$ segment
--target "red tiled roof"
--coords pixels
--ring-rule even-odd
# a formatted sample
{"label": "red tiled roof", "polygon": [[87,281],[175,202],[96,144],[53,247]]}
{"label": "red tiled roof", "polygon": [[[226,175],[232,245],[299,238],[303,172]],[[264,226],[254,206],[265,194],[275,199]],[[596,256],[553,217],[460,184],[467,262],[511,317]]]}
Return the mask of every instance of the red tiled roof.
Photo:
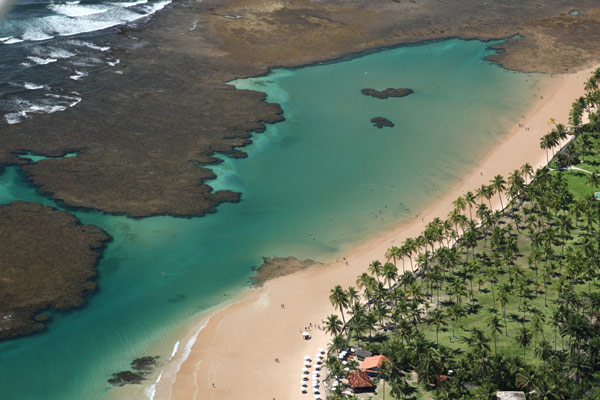
{"label": "red tiled roof", "polygon": [[356,372],[358,371],[353,371],[349,373],[348,379],[350,387],[354,389],[357,388],[367,388],[373,386],[368,375],[366,371]]}
{"label": "red tiled roof", "polygon": [[390,361],[388,358],[382,355],[378,355],[365,358],[360,367],[361,370],[368,370],[376,367],[381,368],[382,365],[384,361]]}

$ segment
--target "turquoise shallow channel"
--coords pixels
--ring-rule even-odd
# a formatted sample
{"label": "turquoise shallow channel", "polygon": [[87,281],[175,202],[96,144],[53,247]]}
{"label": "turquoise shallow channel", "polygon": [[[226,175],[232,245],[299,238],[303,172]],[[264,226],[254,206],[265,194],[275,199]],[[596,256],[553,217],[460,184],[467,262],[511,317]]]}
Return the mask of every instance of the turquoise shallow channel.
{"label": "turquoise shallow channel", "polygon": [[[0,399],[103,399],[126,391],[107,384],[112,373],[127,369],[132,359],[148,355],[160,355],[162,363],[170,358],[176,341],[190,319],[223,302],[231,294],[247,288],[252,266],[261,264],[261,256],[292,256],[327,261],[340,255],[352,245],[414,216],[468,172],[504,135],[537,96],[544,77],[510,72],[484,60],[489,44],[476,41],[451,40],[415,46],[390,49],[337,62],[291,70],[277,69],[267,76],[231,82],[239,88],[267,91],[269,101],[281,103],[287,121],[270,126],[247,147],[248,159],[228,159],[213,169],[219,177],[212,183],[216,189],[230,189],[243,192],[241,203],[220,205],[217,213],[201,218],[183,219],[167,217],[133,219],[94,212],[74,212],[83,222],[98,225],[114,237],[99,265],[99,288],[82,310],[55,315],[46,332],[0,344]],[[40,196],[15,167],[9,167],[0,178],[0,203],[22,200],[55,205],[50,199]],[[414,89],[409,97],[380,100],[360,94],[362,88],[384,89],[389,87]],[[369,120],[380,115],[394,122],[395,128],[376,129]],[[40,159],[40,163],[60,162],[55,159]],[[185,350],[182,344],[175,353]]]}

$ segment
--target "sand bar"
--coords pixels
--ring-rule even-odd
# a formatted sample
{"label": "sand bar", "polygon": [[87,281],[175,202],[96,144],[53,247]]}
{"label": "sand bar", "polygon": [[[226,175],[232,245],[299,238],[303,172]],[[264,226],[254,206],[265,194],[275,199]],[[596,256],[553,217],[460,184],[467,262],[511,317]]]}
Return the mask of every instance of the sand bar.
{"label": "sand bar", "polygon": [[[321,267],[313,268],[267,282],[264,287],[248,291],[235,303],[215,312],[197,338],[188,359],[182,364],[173,386],[167,381],[157,384],[155,399],[278,399],[301,399],[310,397],[300,393],[301,370],[304,354],[314,355],[318,347],[325,347],[330,338],[322,331],[312,328],[312,340],[304,341],[299,332],[310,324],[320,324],[327,314],[335,312],[328,299],[330,289],[338,283],[345,287],[355,284],[356,277],[375,259],[384,260],[384,254],[391,245],[400,245],[405,238],[419,236],[427,222],[436,217],[445,218],[452,208],[452,201],[469,190],[473,191],[497,174],[507,175],[527,162],[536,168],[546,164],[546,154],[539,146],[540,137],[550,130],[549,120],[554,117],[557,122],[567,123],[570,106],[575,99],[583,94],[583,85],[594,68],[588,68],[577,73],[553,76],[540,93],[540,97],[514,126],[504,140],[485,156],[479,164],[456,185],[444,194],[411,222],[367,240],[339,257],[341,262]],[[496,195],[492,203],[495,208],[499,202]],[[347,257],[348,266],[341,257]]]}

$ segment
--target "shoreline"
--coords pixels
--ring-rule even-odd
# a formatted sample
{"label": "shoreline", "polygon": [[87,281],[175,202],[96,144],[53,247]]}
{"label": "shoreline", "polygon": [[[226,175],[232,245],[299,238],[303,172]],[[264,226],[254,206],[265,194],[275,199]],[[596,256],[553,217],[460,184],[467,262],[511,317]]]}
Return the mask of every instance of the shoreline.
{"label": "shoreline", "polygon": [[[234,303],[230,302],[213,311],[208,321],[203,317],[204,328],[199,330],[188,358],[181,363],[173,387],[163,382],[156,385],[156,399],[171,398],[201,399],[258,398],[294,399],[302,397],[297,387],[303,354],[313,354],[318,347],[325,347],[330,338],[320,330],[312,330],[312,341],[303,341],[299,332],[311,323],[315,325],[334,311],[328,300],[329,289],[338,283],[345,287],[354,284],[355,279],[373,259],[383,260],[384,253],[392,244],[399,244],[407,237],[413,237],[421,233],[426,223],[435,217],[445,218],[452,207],[452,201],[469,190],[474,190],[498,174],[506,175],[526,162],[530,162],[535,169],[546,164],[545,151],[539,148],[539,138],[550,130],[549,119],[554,117],[557,122],[566,123],[571,103],[583,93],[583,84],[594,68],[587,68],[575,73],[551,77],[541,93],[542,98],[535,101],[521,120],[515,122],[509,133],[489,152],[459,182],[428,206],[409,222],[365,240],[347,252],[348,265],[334,262],[318,269],[312,268],[266,282],[262,288],[246,291]],[[499,199],[492,200],[494,208],[498,208]],[[519,122],[531,130],[518,127]],[[192,325],[198,327],[201,323],[196,322]],[[276,364],[275,357],[282,361]]]}

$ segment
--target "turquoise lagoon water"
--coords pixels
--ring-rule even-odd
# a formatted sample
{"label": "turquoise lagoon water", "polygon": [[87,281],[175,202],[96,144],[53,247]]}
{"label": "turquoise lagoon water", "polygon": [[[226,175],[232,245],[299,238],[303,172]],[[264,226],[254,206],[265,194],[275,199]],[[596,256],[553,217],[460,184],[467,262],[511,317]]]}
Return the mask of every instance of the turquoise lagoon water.
{"label": "turquoise lagoon water", "polygon": [[[133,358],[157,354],[163,362],[169,359],[175,343],[188,320],[229,298],[223,294],[238,292],[248,286],[252,266],[260,264],[262,256],[294,256],[325,261],[341,255],[348,246],[414,215],[457,181],[503,136],[507,126],[517,120],[523,108],[529,106],[542,82],[540,77],[508,72],[483,60],[489,52],[483,42],[451,40],[417,46],[391,49],[343,61],[292,70],[279,69],[264,77],[236,81],[237,87],[267,91],[269,101],[281,102],[287,121],[268,127],[247,149],[249,158],[237,160],[227,159],[213,169],[219,177],[212,183],[216,189],[232,189],[244,193],[240,203],[220,205],[217,213],[201,218],[186,219],[155,217],[136,220],[94,212],[74,212],[84,223],[97,224],[113,236],[99,265],[99,289],[81,311],[55,315],[46,333],[0,343],[0,399],[98,399],[121,394],[106,382],[112,373],[126,369]],[[54,205],[53,201],[39,195],[13,166],[0,177],[0,203],[22,200]],[[415,90],[414,95],[382,101],[361,95],[361,88],[405,87]],[[395,128],[377,129],[370,124],[371,117],[383,116],[395,122]],[[42,163],[58,161],[54,159],[40,159]],[[175,353],[183,353],[183,343]]]}

